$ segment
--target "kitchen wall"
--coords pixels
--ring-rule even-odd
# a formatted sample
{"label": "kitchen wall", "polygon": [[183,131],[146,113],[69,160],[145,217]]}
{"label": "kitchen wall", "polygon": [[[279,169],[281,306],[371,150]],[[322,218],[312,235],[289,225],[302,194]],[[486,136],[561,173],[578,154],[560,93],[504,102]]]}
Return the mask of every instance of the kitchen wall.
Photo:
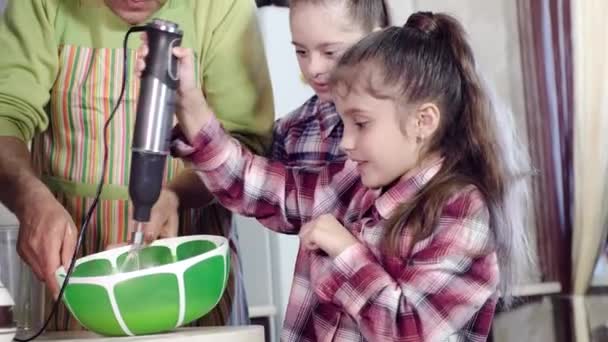
{"label": "kitchen wall", "polygon": [[17,219],[7,208],[0,204],[0,226],[10,225],[14,225],[18,224],[18,220]]}
{"label": "kitchen wall", "polygon": [[511,107],[522,129],[525,129],[524,110],[524,98],[523,94],[516,6],[516,2],[511,0],[478,0],[456,1],[434,0],[386,0],[391,12],[391,19],[394,25],[403,25],[410,14],[415,11],[422,11],[445,12],[454,16],[460,20],[468,34],[481,72],[490,84],[494,86],[499,97]]}

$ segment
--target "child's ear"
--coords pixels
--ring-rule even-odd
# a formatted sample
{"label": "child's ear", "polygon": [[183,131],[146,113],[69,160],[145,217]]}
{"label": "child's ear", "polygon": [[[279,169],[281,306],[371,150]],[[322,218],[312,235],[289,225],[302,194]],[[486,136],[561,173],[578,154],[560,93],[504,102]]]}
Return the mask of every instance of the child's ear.
{"label": "child's ear", "polygon": [[416,119],[419,138],[425,140],[432,136],[436,131],[438,129],[441,116],[441,113],[438,107],[433,103],[424,103],[419,106],[416,115]]}

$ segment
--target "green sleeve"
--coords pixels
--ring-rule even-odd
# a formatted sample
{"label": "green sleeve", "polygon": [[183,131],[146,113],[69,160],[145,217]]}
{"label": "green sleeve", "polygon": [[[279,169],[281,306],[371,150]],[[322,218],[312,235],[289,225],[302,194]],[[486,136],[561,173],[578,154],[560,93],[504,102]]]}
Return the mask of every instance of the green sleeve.
{"label": "green sleeve", "polygon": [[45,109],[50,97],[50,91],[55,80],[58,67],[57,47],[54,34],[53,19],[56,8],[56,1],[38,0],[9,0],[3,16],[0,22],[0,46],[3,54],[0,60],[0,136],[13,136],[28,142],[37,131],[45,130],[48,125],[48,117]]}
{"label": "green sleeve", "polygon": [[218,0],[222,5],[216,16],[217,20],[213,27],[213,33],[201,67],[203,88],[209,103],[224,126],[234,136],[258,153],[263,153],[269,145],[274,117],[272,90],[264,50],[253,1],[249,0]]}

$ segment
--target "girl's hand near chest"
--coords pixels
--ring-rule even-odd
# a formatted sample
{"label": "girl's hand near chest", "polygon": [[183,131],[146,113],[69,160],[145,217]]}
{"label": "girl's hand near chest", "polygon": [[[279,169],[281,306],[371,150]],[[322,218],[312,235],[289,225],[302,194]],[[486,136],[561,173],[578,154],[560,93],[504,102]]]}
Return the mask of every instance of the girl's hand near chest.
{"label": "girl's hand near chest", "polygon": [[331,215],[325,214],[305,224],[301,229],[299,235],[303,247],[309,251],[321,250],[328,254],[331,258],[335,258],[345,250],[360,242],[342,224]]}

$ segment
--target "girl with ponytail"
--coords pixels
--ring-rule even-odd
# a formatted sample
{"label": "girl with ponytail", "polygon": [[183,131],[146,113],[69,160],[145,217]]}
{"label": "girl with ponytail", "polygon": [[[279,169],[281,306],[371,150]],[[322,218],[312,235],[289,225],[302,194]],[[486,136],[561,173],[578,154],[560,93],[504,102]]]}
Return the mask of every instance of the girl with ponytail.
{"label": "girl with ponytail", "polygon": [[[461,26],[455,19],[445,14],[418,13],[411,16],[402,28],[393,27],[367,38],[344,55],[333,75],[333,88],[341,101],[353,95],[362,86],[371,94],[386,95],[395,103],[397,124],[404,137],[417,139],[411,150],[401,154],[400,159],[408,170],[415,169],[429,160],[441,159],[437,173],[407,201],[403,202],[391,216],[383,236],[383,243],[387,251],[394,253],[405,246],[400,238],[405,228],[412,239],[410,246],[428,238],[435,232],[446,203],[458,193],[470,189],[478,196],[489,217],[488,224],[500,266],[500,289],[508,304],[513,285],[523,281],[531,262],[526,231],[526,210],[529,198],[527,177],[530,173],[530,165],[524,148],[519,144],[513,122],[503,117],[511,113],[497,113],[498,109],[483,86],[476,69],[474,57]],[[379,153],[386,150],[378,145],[370,144]],[[347,151],[356,146],[342,146]],[[408,130],[413,121],[414,129]],[[358,156],[354,150],[351,155]]]}
{"label": "girl with ponytail", "polygon": [[[181,130],[174,144],[176,154],[192,162],[204,182],[225,207],[242,214],[256,217],[265,225],[278,231],[299,234],[302,242],[281,340],[290,341],[482,341],[487,338],[498,297],[502,296],[509,302],[509,292],[528,266],[525,211],[528,165],[517,141],[512,121],[496,110],[477,73],[473,54],[460,23],[445,14],[416,13],[401,27],[393,27],[374,32],[346,51],[340,59],[329,81],[333,99],[344,125],[341,147],[348,157],[348,161],[328,164],[320,171],[288,166],[253,155],[223,131],[199,92],[182,92],[181,110],[178,114]],[[189,57],[182,57],[182,67],[187,66]]]}

